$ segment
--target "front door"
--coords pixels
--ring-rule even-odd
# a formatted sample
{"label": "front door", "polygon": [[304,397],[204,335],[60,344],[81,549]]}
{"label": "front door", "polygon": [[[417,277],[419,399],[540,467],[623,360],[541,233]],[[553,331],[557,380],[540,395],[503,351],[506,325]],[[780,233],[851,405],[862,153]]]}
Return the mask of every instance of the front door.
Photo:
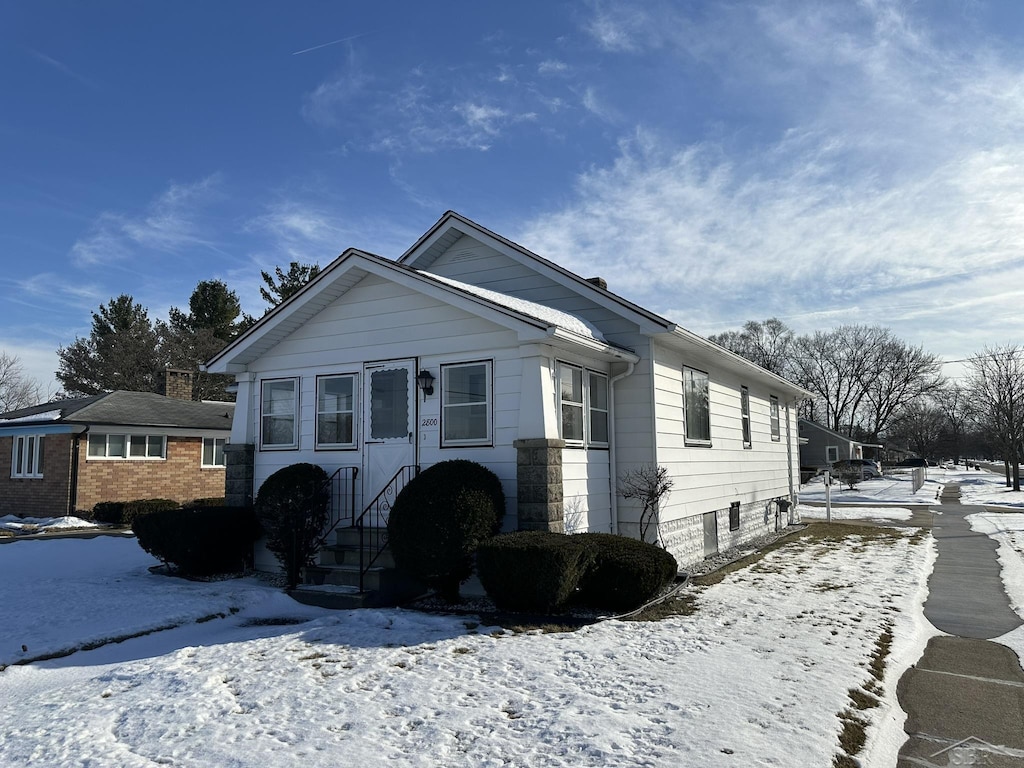
{"label": "front door", "polygon": [[363,505],[370,503],[403,466],[416,464],[415,425],[416,409],[415,360],[398,360],[369,364],[364,367],[364,375],[363,452]]}

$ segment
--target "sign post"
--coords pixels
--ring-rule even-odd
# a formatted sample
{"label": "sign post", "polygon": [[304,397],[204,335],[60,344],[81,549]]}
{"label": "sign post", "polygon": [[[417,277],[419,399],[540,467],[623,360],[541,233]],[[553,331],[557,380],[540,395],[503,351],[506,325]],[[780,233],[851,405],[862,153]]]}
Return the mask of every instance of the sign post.
{"label": "sign post", "polygon": [[825,496],[826,512],[826,517],[827,523],[832,523],[831,492],[831,473],[827,469],[824,473]]}

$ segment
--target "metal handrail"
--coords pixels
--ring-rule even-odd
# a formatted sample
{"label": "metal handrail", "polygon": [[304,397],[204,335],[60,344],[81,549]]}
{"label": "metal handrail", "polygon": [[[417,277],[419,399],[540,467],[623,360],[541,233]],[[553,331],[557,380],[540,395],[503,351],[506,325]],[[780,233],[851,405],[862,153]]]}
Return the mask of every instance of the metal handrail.
{"label": "metal handrail", "polygon": [[[359,537],[360,567],[359,586],[360,592],[364,591],[364,580],[367,573],[388,545],[389,535],[387,526],[389,514],[395,499],[408,482],[419,473],[419,465],[408,465],[402,467],[373,500],[366,507],[355,523]],[[375,542],[368,542],[366,536],[367,526],[374,531]]]}
{"label": "metal handrail", "polygon": [[323,547],[332,533],[342,522],[346,522],[350,525],[354,524],[355,512],[355,481],[358,475],[359,467],[340,467],[333,473],[324,484],[322,491],[329,494],[329,520],[316,545],[316,549]]}

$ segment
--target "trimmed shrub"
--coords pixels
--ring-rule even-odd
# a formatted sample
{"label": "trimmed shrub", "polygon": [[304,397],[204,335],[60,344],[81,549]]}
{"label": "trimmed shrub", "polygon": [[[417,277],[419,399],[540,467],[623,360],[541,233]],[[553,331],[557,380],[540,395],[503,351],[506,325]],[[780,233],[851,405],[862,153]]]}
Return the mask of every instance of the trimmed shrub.
{"label": "trimmed shrub", "polygon": [[580,583],[579,600],[581,604],[597,609],[617,611],[628,611],[638,607],[658,595],[677,575],[678,565],[672,554],[656,545],[617,535],[602,533],[585,533],[574,537],[592,553],[591,566]]}
{"label": "trimmed shrub", "polygon": [[183,575],[201,576],[242,571],[251,560],[253,543],[259,534],[259,527],[252,509],[245,507],[220,507],[160,510],[137,516],[132,523],[132,528],[142,548],[168,565],[173,565]]}
{"label": "trimmed shrub", "polygon": [[266,545],[284,567],[289,590],[298,585],[302,567],[314,564],[313,559],[317,551],[319,539],[328,521],[329,515],[330,492],[327,473],[319,466],[307,463],[297,463],[281,469],[271,475],[261,486],[255,502],[255,514],[267,539]]}
{"label": "trimmed shrub", "polygon": [[198,508],[219,507],[225,506],[225,497],[221,496],[222,497],[207,497],[195,499],[182,505],[183,508],[188,509]]}
{"label": "trimmed shrub", "polygon": [[576,592],[577,587],[589,568],[594,556],[593,548],[586,546],[581,537],[540,531],[520,531],[498,535],[480,545],[477,555],[477,569],[481,583],[499,608],[506,610],[540,613],[550,613],[560,610]]}
{"label": "trimmed shrub", "polygon": [[479,464],[465,460],[450,460],[433,465],[412,479],[398,495],[389,516],[389,544],[397,567],[435,589],[441,597],[453,602],[459,600],[459,586],[472,574],[473,556],[480,543],[490,538],[500,529],[505,510],[505,500],[500,481],[493,472]]}
{"label": "trimmed shrub", "polygon": [[120,526],[130,526],[136,517],[158,511],[178,509],[182,506],[174,500],[157,498],[153,499],[140,499],[124,502],[100,502],[94,506],[92,516],[95,521]]}

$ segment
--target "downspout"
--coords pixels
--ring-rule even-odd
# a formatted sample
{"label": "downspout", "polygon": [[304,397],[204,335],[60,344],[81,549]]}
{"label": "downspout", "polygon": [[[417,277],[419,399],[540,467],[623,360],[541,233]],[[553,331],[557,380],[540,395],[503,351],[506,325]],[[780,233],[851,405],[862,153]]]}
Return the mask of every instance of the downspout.
{"label": "downspout", "polygon": [[634,373],[635,363],[629,362],[626,371],[614,377],[609,380],[609,461],[610,477],[609,481],[611,530],[612,534],[618,534],[618,523],[616,481],[618,475],[617,470],[617,461],[615,419],[615,383]]}
{"label": "downspout", "polygon": [[788,479],[790,503],[789,519],[786,523],[791,523],[795,519],[794,515],[797,503],[797,494],[794,486],[793,473],[793,448],[791,422],[792,418],[791,403],[787,401],[785,405],[786,409],[786,436]]}

